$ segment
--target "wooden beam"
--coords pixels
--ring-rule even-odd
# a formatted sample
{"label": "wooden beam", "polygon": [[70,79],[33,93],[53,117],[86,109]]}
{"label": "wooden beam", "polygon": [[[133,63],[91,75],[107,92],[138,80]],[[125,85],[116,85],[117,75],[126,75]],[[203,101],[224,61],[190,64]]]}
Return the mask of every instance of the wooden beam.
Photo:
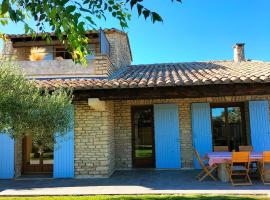
{"label": "wooden beam", "polygon": [[[57,40],[54,40],[50,43],[49,43],[45,41],[25,41],[13,42],[13,46],[14,48],[27,47],[44,46],[53,46],[57,45],[61,46],[65,47],[64,46],[61,42]],[[99,40],[97,39],[92,39],[88,41],[91,43],[89,44],[98,44],[99,42]]]}
{"label": "wooden beam", "polygon": [[261,83],[255,84],[239,84],[215,85],[193,86],[183,86],[167,87],[145,88],[110,89],[74,90],[74,100],[86,100],[89,98],[99,98],[103,100],[139,99],[153,99],[176,98],[189,98],[210,97],[231,96],[254,95],[265,95],[270,94],[270,83],[265,84]]}
{"label": "wooden beam", "polygon": [[[41,37],[43,36],[38,35],[34,38],[33,39],[32,35],[24,35],[20,36],[10,37],[9,40],[10,38],[12,42],[19,42],[34,41],[43,41],[45,40]],[[87,33],[86,35],[90,40],[91,38],[91,40],[99,37],[99,34],[97,33]],[[54,35],[50,35],[53,41],[54,40],[58,40],[56,36]],[[64,36],[65,38],[65,35]]]}

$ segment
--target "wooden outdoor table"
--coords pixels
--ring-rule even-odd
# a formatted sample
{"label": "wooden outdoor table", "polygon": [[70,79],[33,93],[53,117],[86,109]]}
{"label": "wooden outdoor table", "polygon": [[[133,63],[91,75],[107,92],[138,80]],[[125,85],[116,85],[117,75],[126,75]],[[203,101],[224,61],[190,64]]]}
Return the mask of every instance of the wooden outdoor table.
{"label": "wooden outdoor table", "polygon": [[[207,153],[205,156],[208,160],[209,166],[218,165],[218,178],[223,182],[228,182],[229,180],[229,176],[226,168],[226,164],[231,162],[232,158],[232,152],[209,152],[211,153]],[[251,152],[250,155],[250,160],[251,162],[255,162],[261,160],[262,158],[262,153],[260,152]]]}

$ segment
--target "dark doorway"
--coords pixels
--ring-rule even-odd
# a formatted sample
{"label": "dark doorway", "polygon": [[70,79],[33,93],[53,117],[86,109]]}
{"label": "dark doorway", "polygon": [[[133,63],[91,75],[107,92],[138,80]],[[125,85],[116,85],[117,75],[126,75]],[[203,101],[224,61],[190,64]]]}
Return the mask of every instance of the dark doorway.
{"label": "dark doorway", "polygon": [[234,150],[238,151],[238,147],[241,145],[247,145],[247,138],[248,138],[245,127],[245,117],[244,104],[240,103],[232,103],[230,104],[212,104],[211,107],[212,129],[213,142],[213,146],[228,146],[230,151]]}
{"label": "dark doorway", "polygon": [[135,106],[137,107],[132,107],[132,147],[133,163],[133,167],[138,168],[151,168],[155,167],[155,155],[154,134],[153,111],[153,107],[151,106]]}
{"label": "dark doorway", "polygon": [[40,152],[38,145],[33,142],[31,136],[25,136],[23,140],[23,158],[22,173],[25,174],[51,174],[53,171],[53,149],[48,148],[44,149],[43,153]]}

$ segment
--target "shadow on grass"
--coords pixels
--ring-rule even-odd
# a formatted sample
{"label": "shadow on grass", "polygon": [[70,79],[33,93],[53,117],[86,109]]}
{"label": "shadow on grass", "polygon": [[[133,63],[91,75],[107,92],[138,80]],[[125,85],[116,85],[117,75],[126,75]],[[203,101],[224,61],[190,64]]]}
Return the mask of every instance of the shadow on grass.
{"label": "shadow on grass", "polygon": [[194,200],[192,199],[201,200],[260,200],[269,200],[270,198],[269,197],[261,196],[231,196],[201,195],[112,195],[108,196],[98,195],[96,196],[54,196],[47,197],[49,196],[37,197],[0,197],[0,200]]}

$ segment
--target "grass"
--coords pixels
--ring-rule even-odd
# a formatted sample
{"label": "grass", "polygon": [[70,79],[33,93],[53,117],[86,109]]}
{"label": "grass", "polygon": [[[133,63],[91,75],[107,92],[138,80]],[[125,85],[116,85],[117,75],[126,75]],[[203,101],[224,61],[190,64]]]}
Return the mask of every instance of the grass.
{"label": "grass", "polygon": [[205,195],[116,195],[108,196],[99,195],[95,196],[53,196],[31,197],[0,197],[0,200],[142,200],[140,199],[147,200],[190,200],[194,199],[201,200],[270,200],[270,197],[262,196],[227,196]]}
{"label": "grass", "polygon": [[148,150],[150,149],[139,149],[137,150],[136,151],[136,157],[139,158],[149,158],[150,157],[151,159],[152,155],[152,149]]}

